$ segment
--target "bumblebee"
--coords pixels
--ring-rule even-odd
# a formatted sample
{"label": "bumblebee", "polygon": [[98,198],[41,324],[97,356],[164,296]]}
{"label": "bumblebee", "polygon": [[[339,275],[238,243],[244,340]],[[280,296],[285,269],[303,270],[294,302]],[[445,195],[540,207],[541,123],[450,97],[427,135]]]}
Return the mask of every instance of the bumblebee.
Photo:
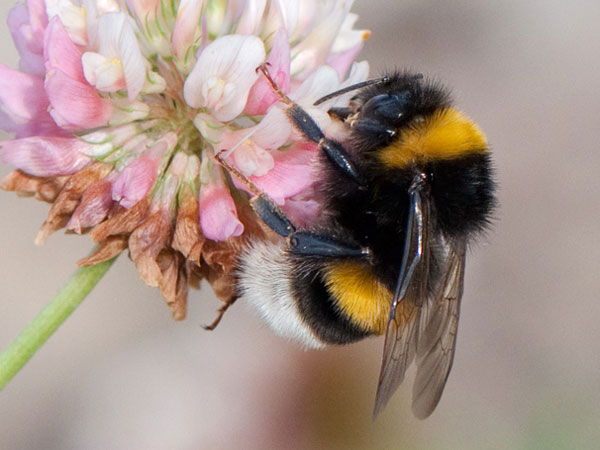
{"label": "bumblebee", "polygon": [[[473,121],[453,106],[446,88],[419,75],[397,72],[335,92],[319,100],[317,104],[356,89],[349,107],[329,109],[329,114],[343,123],[349,137],[343,144],[327,137],[308,114],[279,91],[264,66],[260,69],[287,105],[289,118],[305,138],[318,144],[321,150],[319,187],[324,203],[323,213],[311,229],[297,229],[272,200],[258,191],[250,203],[266,225],[284,238],[276,242],[254,242],[240,258],[238,287],[241,300],[252,304],[278,335],[298,340],[308,347],[351,343],[372,335],[385,335],[383,357],[373,415],[378,414],[404,379],[407,368],[414,361],[417,367],[413,393],[413,412],[420,419],[428,417],[438,404],[452,365],[455,348],[467,246],[488,224],[495,204],[493,176],[489,151],[485,136]],[[222,159],[224,165],[237,176],[242,176]]]}

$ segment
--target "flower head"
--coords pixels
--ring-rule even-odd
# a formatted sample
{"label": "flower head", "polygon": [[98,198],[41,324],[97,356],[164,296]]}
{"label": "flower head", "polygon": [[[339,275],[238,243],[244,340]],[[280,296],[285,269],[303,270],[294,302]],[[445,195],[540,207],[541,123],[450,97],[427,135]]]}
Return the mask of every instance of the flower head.
{"label": "flower head", "polygon": [[277,94],[256,69],[265,62],[280,90],[305,107],[325,130],[330,122],[326,110],[333,102],[317,108],[311,105],[317,98],[343,86],[367,78],[367,63],[351,64],[369,33],[352,28],[357,17],[349,12],[352,1],[336,0],[257,1],[251,0],[29,0],[12,8],[7,22],[20,55],[19,71],[0,64],[0,127],[15,137],[0,144],[0,161],[18,168],[1,183],[5,189],[32,193],[53,204],[36,240],[40,243],[60,227],[79,234],[88,233],[100,244],[95,254],[79,262],[84,266],[107,260],[127,248],[144,282],[160,288],[177,318],[184,318],[188,286],[206,277],[220,297],[226,300],[233,296],[232,270],[236,255],[248,239],[266,237],[251,209],[244,188],[218,164],[214,157],[222,151],[228,161],[300,222],[318,213],[318,203],[311,197],[314,182],[312,166],[317,148],[294,131]]}

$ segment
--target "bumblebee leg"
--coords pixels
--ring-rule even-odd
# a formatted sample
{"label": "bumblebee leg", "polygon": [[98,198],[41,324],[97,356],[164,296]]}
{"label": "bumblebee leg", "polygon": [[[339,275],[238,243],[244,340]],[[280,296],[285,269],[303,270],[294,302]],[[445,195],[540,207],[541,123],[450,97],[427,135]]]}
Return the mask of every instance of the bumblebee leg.
{"label": "bumblebee leg", "polygon": [[250,180],[244,175],[240,172],[227,161],[223,155],[228,151],[225,148],[215,155],[215,158],[219,163],[222,166],[232,175],[245,184],[247,189],[256,196],[263,194],[263,192]]}
{"label": "bumblebee leg", "polygon": [[343,172],[359,184],[364,184],[362,179],[355,165],[347,152],[341,144],[334,140],[327,138],[316,123],[304,109],[295,103],[288,111],[288,115],[292,121],[308,140],[318,143],[320,148],[324,151],[330,161]]}
{"label": "bumblebee leg", "polygon": [[275,81],[271,77],[267,67],[268,63],[263,63],[255,70],[261,72],[275,93],[280,97],[281,101],[291,106],[295,103],[285,94],[281,90],[277,85]]}
{"label": "bumblebee leg", "polygon": [[324,234],[319,234],[305,230],[297,230],[281,209],[266,195],[262,195],[255,197],[251,200],[251,205],[255,211],[266,225],[280,235],[287,238],[290,249],[295,255],[334,257],[361,257],[370,256],[370,249],[346,243],[330,235]]}
{"label": "bumblebee leg", "polygon": [[333,107],[328,110],[328,114],[338,119],[343,121],[356,112],[354,109],[347,107]]}
{"label": "bumblebee leg", "polygon": [[210,331],[214,330],[218,325],[222,319],[225,313],[232,304],[236,301],[238,297],[234,297],[233,299],[229,300],[220,307],[217,312],[217,316],[213,321],[211,324],[202,326],[205,330]]}
{"label": "bumblebee leg", "polygon": [[251,199],[250,204],[253,209],[266,225],[278,234],[284,237],[289,236],[297,230],[281,209],[275,204],[273,200],[263,193]]}
{"label": "bumblebee leg", "polygon": [[263,192],[250,180],[229,163],[223,156],[225,150],[218,153],[215,157],[220,164],[231,174],[237,178],[246,185],[247,189],[254,195],[250,200],[250,205],[256,213],[266,225],[278,234],[284,237],[288,236],[296,230],[294,226],[272,199]]}
{"label": "bumblebee leg", "polygon": [[313,256],[336,257],[365,257],[371,254],[368,248],[349,244],[334,238],[335,237],[315,233],[308,231],[296,231],[290,235],[288,239],[292,253],[298,255]]}
{"label": "bumblebee leg", "polygon": [[363,119],[358,119],[350,122],[350,126],[354,129],[362,132],[368,134],[372,135],[375,137],[393,137],[396,133],[395,129],[391,127],[385,126],[387,125],[377,120]]}
{"label": "bumblebee leg", "polygon": [[288,114],[294,124],[304,135],[307,139],[319,144],[319,147],[324,150],[330,161],[347,175],[359,184],[364,184],[353,162],[343,146],[339,143],[326,137],[318,125],[302,107],[295,103],[281,91],[270,75],[266,64],[263,64],[257,68],[265,77],[274,91],[276,92],[283,102],[289,105]]}

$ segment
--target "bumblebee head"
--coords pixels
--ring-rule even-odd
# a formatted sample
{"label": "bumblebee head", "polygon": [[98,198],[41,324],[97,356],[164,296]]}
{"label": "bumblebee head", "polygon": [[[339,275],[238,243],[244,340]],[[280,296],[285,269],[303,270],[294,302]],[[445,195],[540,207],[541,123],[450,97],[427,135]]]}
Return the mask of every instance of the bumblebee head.
{"label": "bumblebee head", "polygon": [[360,147],[371,149],[382,164],[389,168],[404,168],[416,163],[439,160],[449,160],[487,151],[487,141],[479,127],[467,116],[453,107],[448,89],[436,82],[411,73],[396,73],[391,75],[384,81],[361,89],[355,99],[357,113],[352,117],[351,122]]}

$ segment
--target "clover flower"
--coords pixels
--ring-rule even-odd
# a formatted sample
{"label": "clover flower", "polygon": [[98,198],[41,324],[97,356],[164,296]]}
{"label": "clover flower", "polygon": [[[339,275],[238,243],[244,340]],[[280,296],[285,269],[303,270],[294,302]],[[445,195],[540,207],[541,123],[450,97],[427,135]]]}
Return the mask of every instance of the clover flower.
{"label": "clover flower", "polygon": [[188,287],[205,277],[222,300],[234,297],[233,269],[237,253],[249,239],[265,239],[265,232],[249,206],[245,189],[218,164],[214,156],[222,151],[229,163],[275,200],[292,217],[304,223],[318,213],[318,203],[311,195],[314,183],[313,168],[317,148],[293,129],[277,94],[256,69],[265,62],[278,87],[306,109],[325,130],[329,126],[328,107],[348,99],[342,97],[313,108],[314,100],[343,86],[366,79],[368,63],[352,63],[369,32],[353,29],[357,17],[349,11],[352,1],[330,0],[30,0],[13,8],[7,19],[20,58],[19,71],[0,64],[0,127],[15,137],[0,143],[0,160],[17,168],[2,183],[2,188],[32,195],[53,204],[35,242],[41,243],[60,227],[78,234],[88,233],[99,244],[94,254],[78,262],[85,267],[108,260],[127,249],[145,283],[158,287],[179,320],[185,316]]}

